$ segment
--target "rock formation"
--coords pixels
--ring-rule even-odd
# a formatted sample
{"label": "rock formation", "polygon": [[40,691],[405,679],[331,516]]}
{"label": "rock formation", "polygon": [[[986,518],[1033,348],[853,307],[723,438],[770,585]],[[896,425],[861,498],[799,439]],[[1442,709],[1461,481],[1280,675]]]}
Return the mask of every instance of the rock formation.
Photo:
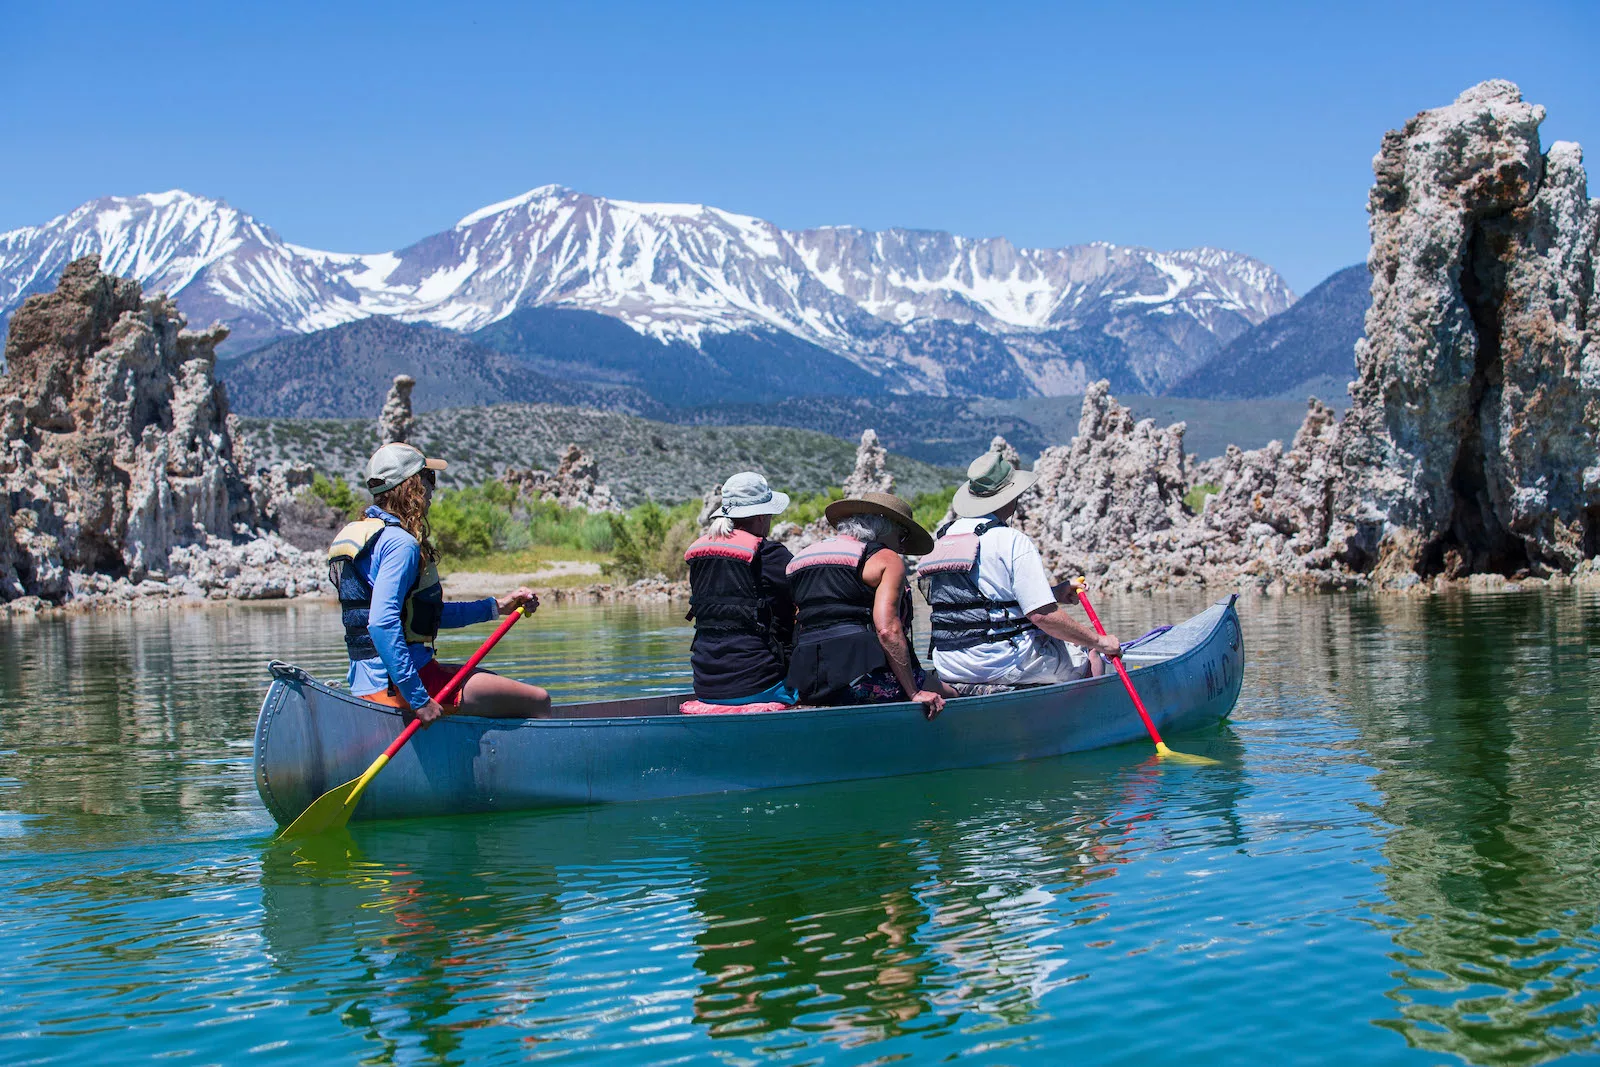
{"label": "rock formation", "polygon": [[697,516],[697,525],[702,528],[707,527],[720,511],[722,504],[722,484],[718,483],[703,493],[702,506]]}
{"label": "rock formation", "polygon": [[[881,443],[875,429],[867,428],[861,434],[851,474],[846,477],[841,490],[846,498],[867,492],[893,493],[895,489],[894,475],[886,469],[887,450]],[[780,516],[773,529],[771,537],[782,542],[793,552],[833,535],[833,528],[824,516],[803,525],[793,521],[786,521]]]}
{"label": "rock formation", "polygon": [[[101,274],[96,256],[69,264],[54,292],[31,296],[10,320],[4,377],[0,377],[0,428],[7,446],[0,463],[0,602],[31,598],[56,604],[95,593],[119,599],[130,591],[251,596],[293,594],[316,585],[315,572],[264,531],[263,489],[248,479],[236,461],[226,395],[214,379],[215,347],[228,333],[220,324],[195,332],[164,293],[145,297],[137,283]],[[197,577],[197,551],[222,552],[267,538],[272,543]]]}
{"label": "rock formation", "polygon": [[880,442],[874,429],[868,428],[863,430],[858,447],[853,471],[844,481],[843,490],[846,497],[854,497],[866,492],[893,493],[895,488],[894,476],[886,468],[887,450]]}
{"label": "rock formation", "polygon": [[1562,141],[1541,154],[1538,132],[1545,110],[1524,102],[1516,85],[1491,80],[1470,89],[1449,106],[1421,113],[1383,140],[1370,196],[1372,304],[1357,355],[1359,377],[1341,434],[1342,485],[1336,537],[1348,546],[1351,567],[1383,576],[1569,570],[1600,549],[1600,471],[1596,446],[1600,409],[1600,338],[1592,318],[1600,307],[1594,271],[1600,206],[1588,199],[1580,148]]}
{"label": "rock formation", "polygon": [[568,443],[555,473],[540,469],[506,470],[502,480],[523,495],[554,502],[566,508],[581,508],[588,511],[621,513],[622,509],[607,486],[600,482],[596,464],[574,443]]}
{"label": "rock formation", "polygon": [[1084,573],[1093,560],[1127,551],[1138,538],[1181,524],[1185,518],[1182,501],[1186,489],[1182,443],[1183,424],[1157,430],[1152,420],[1134,421],[1129,410],[1110,397],[1107,382],[1097,382],[1086,391],[1077,435],[1069,445],[1045,449],[1035,466],[1038,506],[1027,500],[1025,527],[1051,534],[1057,567]]}
{"label": "rock formation", "polygon": [[407,373],[395,376],[380,413],[378,424],[380,445],[408,442],[414,425],[411,395],[417,381]]}
{"label": "rock formation", "polygon": [[1205,482],[1219,486],[1196,515],[1184,503],[1185,488],[1196,483],[1192,470],[1186,477],[1182,423],[1158,429],[1151,420],[1135,421],[1100,381],[1086,392],[1078,434],[1069,445],[1047,449],[1035,465],[1039,482],[1020,499],[1016,524],[1036,540],[1048,568],[1061,580],[1082,573],[1102,587],[1139,590],[1169,585],[1344,587],[1363,583],[1340,567],[1341,553],[1328,545],[1339,472],[1334,453],[1340,428],[1331,409],[1313,398],[1306,419],[1287,452],[1279,441],[1249,452],[1235,447],[1208,465]]}
{"label": "rock formation", "polygon": [[[1545,114],[1507,81],[1490,81],[1472,88],[1447,107],[1423,112],[1383,139],[1370,198],[1372,303],[1357,350],[1352,409],[1342,423],[1316,399],[1290,448],[1236,449],[1185,474],[1181,424],[1163,430],[1133,420],[1098,384],[1089,390],[1075,441],[1040,456],[1038,496],[1026,498],[1023,522],[1057,571],[1082,570],[1113,586],[1139,588],[1176,582],[1401,589],[1473,575],[1525,578],[1591,568],[1600,547],[1600,334],[1592,322],[1600,304],[1595,266],[1600,242],[1600,202],[1588,200],[1580,149],[1560,141],[1542,154],[1537,133]],[[1196,516],[1181,504],[1186,485],[1219,485]]]}

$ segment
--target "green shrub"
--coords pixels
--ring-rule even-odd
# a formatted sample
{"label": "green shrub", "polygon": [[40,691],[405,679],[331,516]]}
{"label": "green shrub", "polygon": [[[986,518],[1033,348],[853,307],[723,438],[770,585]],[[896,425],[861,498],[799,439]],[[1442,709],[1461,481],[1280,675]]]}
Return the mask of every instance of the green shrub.
{"label": "green shrub", "polygon": [[515,490],[495,478],[476,487],[443,491],[435,499],[429,516],[435,539],[443,555],[457,559],[538,548],[566,549],[597,554],[618,554],[619,562],[607,570],[623,576],[639,577],[660,573],[679,578],[684,570],[680,555],[698,531],[694,521],[700,505],[694,501],[667,509],[649,503],[620,516],[565,508],[553,502],[520,498]]}
{"label": "green shrub", "polygon": [[592,513],[579,509],[566,509],[551,501],[535,501],[522,504],[527,519],[526,528],[529,545],[577,549],[600,553],[610,553],[615,548],[611,524],[604,514]]}
{"label": "green shrub", "polygon": [[506,494],[514,495],[503,483],[492,481],[478,487],[443,492],[434,500],[429,517],[435,541],[443,555],[457,557],[487,554],[508,547],[514,520]]}
{"label": "green shrub", "polygon": [[931,532],[936,532],[936,528],[948,510],[958,487],[953,485],[936,491],[919,493],[911,500],[914,517],[918,523]]}
{"label": "green shrub", "polygon": [[356,494],[343,478],[337,476],[331,480],[320,473],[315,473],[309,492],[315,497],[321,500],[343,515],[353,518],[358,517],[367,505]]}
{"label": "green shrub", "polygon": [[603,569],[605,574],[627,581],[633,581],[659,574],[674,580],[686,577],[688,568],[682,556],[698,534],[697,518],[700,502],[690,501],[668,510],[653,502],[636,507],[624,515],[607,515],[613,542],[614,560]]}
{"label": "green shrub", "polygon": [[793,522],[803,527],[824,517],[824,510],[829,503],[844,498],[843,489],[838,487],[830,487],[821,492],[791,494],[791,505],[780,515],[775,517],[775,522]]}
{"label": "green shrub", "polygon": [[1220,491],[1220,485],[1209,483],[1197,485],[1190,489],[1183,499],[1184,506],[1193,514],[1199,514],[1203,508],[1206,498]]}

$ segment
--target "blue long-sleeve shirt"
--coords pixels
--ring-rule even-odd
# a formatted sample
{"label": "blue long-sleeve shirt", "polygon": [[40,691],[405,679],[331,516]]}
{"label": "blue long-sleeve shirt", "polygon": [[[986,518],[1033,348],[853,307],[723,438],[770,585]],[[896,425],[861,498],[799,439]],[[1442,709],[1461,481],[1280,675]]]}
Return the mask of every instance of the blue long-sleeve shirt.
{"label": "blue long-sleeve shirt", "polygon": [[[401,527],[389,525],[378,536],[370,552],[354,562],[360,574],[373,589],[368,628],[379,655],[352,662],[347,679],[351,692],[360,695],[384,690],[392,680],[402,696],[414,710],[425,704],[430,697],[418,674],[419,668],[433,658],[433,650],[425,644],[405,642],[402,614],[405,597],[417,579],[422,560],[418,541]],[[449,629],[464,627],[494,619],[499,611],[493,597],[475,601],[444,603],[440,628]],[[396,518],[375,506],[369,506],[365,513],[368,518]]]}

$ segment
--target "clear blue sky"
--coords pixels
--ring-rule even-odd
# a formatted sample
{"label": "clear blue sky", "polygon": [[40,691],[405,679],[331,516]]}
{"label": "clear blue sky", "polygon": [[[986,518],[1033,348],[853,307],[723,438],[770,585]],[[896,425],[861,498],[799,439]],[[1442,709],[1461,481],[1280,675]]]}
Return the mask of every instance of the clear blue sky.
{"label": "clear blue sky", "polygon": [[932,228],[1044,247],[1099,239],[1164,248],[1209,244],[1252,253],[1279,268],[1298,292],[1366,254],[1365,193],[1382,132],[1486,77],[1510,77],[1549,111],[1544,140],[1579,140],[1600,156],[1600,3],[1048,4],[961,3],[481,4],[55,4],[0,0],[0,231],[43,221],[96,196],[178,188],[225,198],[299,244],[358,253],[401,247],[486,204],[548,182],[623,199],[700,201],[797,227],[831,223]]}

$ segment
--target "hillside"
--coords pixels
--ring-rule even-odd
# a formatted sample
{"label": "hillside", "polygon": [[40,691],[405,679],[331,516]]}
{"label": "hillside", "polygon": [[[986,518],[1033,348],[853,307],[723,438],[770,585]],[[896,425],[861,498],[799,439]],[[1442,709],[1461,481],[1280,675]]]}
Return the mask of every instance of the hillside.
{"label": "hillside", "polygon": [[405,373],[417,378],[415,404],[421,410],[489,403],[523,402],[586,406],[646,415],[658,413],[662,406],[638,390],[624,385],[587,384],[537,372],[513,358],[474,343],[461,335],[431,326],[407,324],[377,315],[311,334],[283,339],[237,359],[218,362],[217,376],[226,384],[232,409],[240,415],[303,418],[341,418],[379,410],[395,375]]}
{"label": "hillside", "polygon": [[707,334],[697,346],[681,340],[661,340],[636,331],[615,318],[593,312],[555,308],[519,309],[472,335],[484,346],[519,357],[535,369],[576,382],[613,382],[630,384],[662,403],[675,405],[757,401],[792,396],[798,393],[855,396],[884,393],[885,383],[844,357],[801,338],[766,328]]}
{"label": "hillside", "polygon": [[[628,415],[545,405],[512,404],[486,408],[458,408],[420,413],[412,442],[451,463],[441,483],[453,487],[476,484],[511,467],[556,467],[561,448],[573,441],[596,459],[602,478],[625,506],[651,499],[672,502],[696,497],[737,470],[758,469],[780,488],[805,492],[841,484],[853,468],[855,448],[851,442],[810,430],[760,426],[719,427],[670,425]],[[258,466],[281,460],[310,463],[328,474],[339,474],[358,484],[360,473],[377,440],[372,419],[279,419],[241,418],[240,435]],[[906,496],[958,483],[960,472],[892,454],[888,466]]]}
{"label": "hillside", "polygon": [[1343,269],[1319,284],[1294,305],[1240,335],[1169,390],[1174,395],[1220,399],[1266,397],[1302,400],[1308,395],[1344,395],[1344,385],[1355,378],[1354,344],[1364,331],[1365,314],[1370,303],[1370,277],[1364,263]]}

